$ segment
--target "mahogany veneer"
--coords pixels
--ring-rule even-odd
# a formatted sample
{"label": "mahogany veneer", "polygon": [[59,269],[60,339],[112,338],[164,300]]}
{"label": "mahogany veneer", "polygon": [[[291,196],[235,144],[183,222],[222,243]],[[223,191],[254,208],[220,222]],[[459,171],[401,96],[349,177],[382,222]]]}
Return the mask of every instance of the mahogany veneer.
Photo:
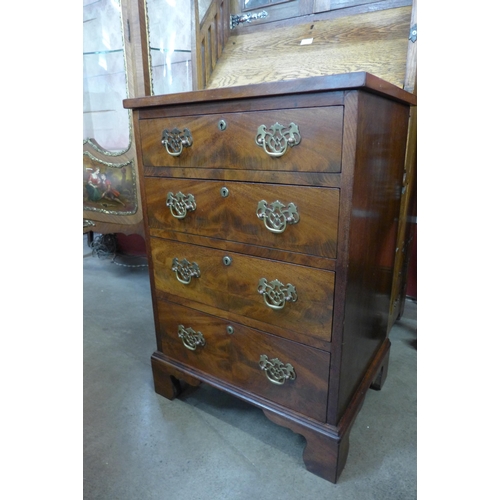
{"label": "mahogany veneer", "polygon": [[[203,381],[258,406],[273,421],[305,436],[304,464],[311,472],[336,483],[347,458],[349,433],[369,387],[380,389],[387,374],[390,343],[387,336],[389,307],[410,105],[416,105],[414,96],[367,73],[356,73],[125,100],[123,106],[133,110],[138,152],[158,350],[151,356],[155,391],[171,400],[180,393],[180,379],[194,386]],[[181,153],[176,157],[174,128],[185,138]],[[268,154],[258,142],[259,136],[267,141]],[[271,133],[275,124],[284,136]],[[286,225],[279,227],[277,221],[288,217]]]}

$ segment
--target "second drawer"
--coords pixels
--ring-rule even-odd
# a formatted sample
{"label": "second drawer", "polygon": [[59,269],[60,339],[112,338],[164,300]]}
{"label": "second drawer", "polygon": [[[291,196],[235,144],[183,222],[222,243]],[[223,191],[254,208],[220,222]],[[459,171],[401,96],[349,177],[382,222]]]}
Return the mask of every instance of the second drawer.
{"label": "second drawer", "polygon": [[339,189],[267,184],[156,178],[145,178],[144,182],[147,202],[147,216],[152,235],[162,236],[162,230],[176,231],[228,240],[336,259],[339,209]]}

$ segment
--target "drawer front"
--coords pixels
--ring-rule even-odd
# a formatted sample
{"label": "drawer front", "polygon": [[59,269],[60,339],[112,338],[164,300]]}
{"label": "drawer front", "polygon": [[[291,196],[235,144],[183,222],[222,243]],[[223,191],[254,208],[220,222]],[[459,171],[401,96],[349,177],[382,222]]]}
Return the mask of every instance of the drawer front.
{"label": "drawer front", "polygon": [[[227,311],[229,307],[229,298],[227,292],[227,271],[223,261],[225,253],[214,249],[150,237],[151,258],[153,262],[154,280],[156,289],[191,301],[209,305]],[[184,275],[188,273],[192,274],[190,278]],[[179,264],[175,267],[174,260]]]}
{"label": "drawer front", "polygon": [[143,165],[150,166],[188,167],[320,172],[340,172],[343,119],[343,106],[305,108],[206,115],[183,116],[140,120]]}
{"label": "drawer front", "polygon": [[[158,290],[196,302],[200,302],[227,311],[308,336],[330,341],[332,325],[335,273],[301,266],[193,245],[155,238],[151,238],[151,251],[154,269],[155,286]],[[198,275],[188,280],[179,275],[178,267],[175,263],[181,263],[186,259],[185,270],[194,267],[193,272]]]}
{"label": "drawer front", "polygon": [[338,225],[339,189],[251,183],[227,182],[156,178],[144,178],[147,203],[147,214],[150,229],[153,235],[156,229],[161,236],[161,230],[169,230],[217,238],[336,259]]}
{"label": "drawer front", "polygon": [[326,412],[329,363],[330,354],[325,352],[272,336],[262,332],[178,305],[159,301],[158,310],[162,351],[167,355],[198,370],[320,421],[326,421]]}

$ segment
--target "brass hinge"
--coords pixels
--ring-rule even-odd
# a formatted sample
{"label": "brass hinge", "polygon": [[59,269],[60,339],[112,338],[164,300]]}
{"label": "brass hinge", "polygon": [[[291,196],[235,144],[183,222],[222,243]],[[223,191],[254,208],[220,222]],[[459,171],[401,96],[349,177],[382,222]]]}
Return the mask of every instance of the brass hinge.
{"label": "brass hinge", "polygon": [[262,12],[250,14],[236,15],[230,14],[230,29],[233,29],[239,25],[245,23],[249,23],[253,21],[253,20],[266,18],[269,14],[265,11],[260,11]]}

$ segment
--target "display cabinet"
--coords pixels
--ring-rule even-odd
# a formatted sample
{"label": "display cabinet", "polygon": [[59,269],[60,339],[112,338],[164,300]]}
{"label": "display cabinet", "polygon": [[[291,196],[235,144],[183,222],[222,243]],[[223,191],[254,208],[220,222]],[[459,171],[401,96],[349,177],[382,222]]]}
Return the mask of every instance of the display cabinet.
{"label": "display cabinet", "polygon": [[131,123],[131,113],[121,105],[124,98],[192,90],[191,72],[191,2],[181,2],[177,5],[159,0],[83,0],[83,218],[84,232],[138,234],[143,235],[143,220],[134,136]]}

